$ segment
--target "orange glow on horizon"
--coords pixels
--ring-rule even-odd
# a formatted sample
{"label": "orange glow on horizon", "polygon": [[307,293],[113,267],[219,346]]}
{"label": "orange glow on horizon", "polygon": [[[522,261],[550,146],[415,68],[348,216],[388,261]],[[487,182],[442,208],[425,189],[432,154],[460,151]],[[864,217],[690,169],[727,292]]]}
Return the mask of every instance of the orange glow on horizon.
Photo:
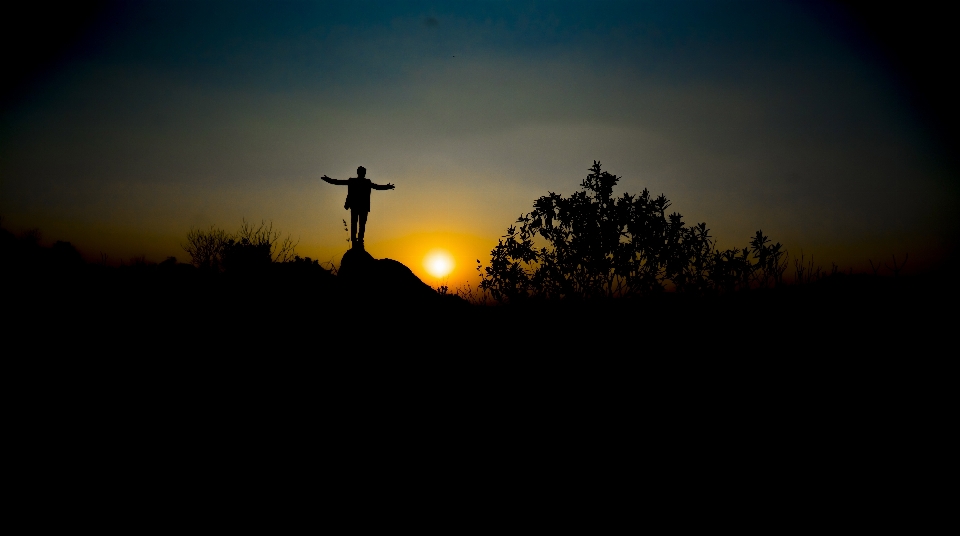
{"label": "orange glow on horizon", "polygon": [[434,287],[442,284],[447,285],[452,289],[462,286],[476,286],[479,282],[478,274],[476,270],[476,260],[481,259],[488,264],[490,251],[496,244],[496,240],[461,233],[417,233],[391,240],[369,244],[367,249],[376,258],[391,258],[408,266],[422,281]]}

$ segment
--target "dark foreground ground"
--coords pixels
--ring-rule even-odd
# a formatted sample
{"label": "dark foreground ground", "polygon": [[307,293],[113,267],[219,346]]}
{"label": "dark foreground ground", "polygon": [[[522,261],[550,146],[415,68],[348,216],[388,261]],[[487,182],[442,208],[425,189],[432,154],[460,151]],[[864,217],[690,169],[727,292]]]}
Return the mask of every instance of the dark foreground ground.
{"label": "dark foreground ground", "polygon": [[15,385],[36,384],[54,392],[83,392],[85,397],[102,392],[159,393],[172,404],[183,392],[202,397],[218,392],[267,397],[275,401],[290,397],[328,397],[337,404],[367,404],[371,400],[356,393],[394,393],[409,401],[431,391],[456,399],[469,391],[494,404],[503,392],[518,394],[540,392],[601,399],[650,397],[650,402],[676,408],[706,398],[764,405],[773,400],[819,405],[834,398],[876,402],[903,398],[912,401],[942,397],[956,358],[956,288],[939,275],[892,278],[851,275],[830,276],[816,283],[703,298],[668,293],[644,299],[481,306],[431,292],[412,295],[375,282],[347,285],[323,270],[292,266],[267,273],[209,276],[183,265],[112,268],[85,265],[83,269],[7,273],[3,293],[3,364]]}
{"label": "dark foreground ground", "polygon": [[[415,481],[440,490],[488,486],[505,501],[527,501],[516,485],[570,490],[638,488],[686,518],[691,500],[737,524],[762,512],[776,517],[775,526],[813,526],[837,514],[853,521],[915,528],[945,506],[943,498],[926,490],[942,471],[953,420],[957,288],[941,275],[895,278],[836,276],[808,285],[704,298],[667,294],[646,299],[482,307],[448,296],[420,294],[413,298],[377,282],[347,288],[331,275],[301,266],[263,273],[212,277],[179,264],[111,268],[92,266],[6,271],[2,294],[2,361],[8,402],[6,436],[12,462],[30,476],[17,482],[18,496],[70,504],[90,494],[90,483],[111,487],[110,505],[133,512],[145,508],[143,490],[176,489],[176,504],[209,504],[224,488],[250,494],[286,489],[293,508],[309,508],[303,486],[335,496],[326,504],[349,509],[370,491],[356,482],[376,482],[378,492],[401,498]],[[615,505],[636,495],[612,496]]]}
{"label": "dark foreground ground", "polygon": [[941,274],[897,278],[839,274],[810,284],[703,297],[666,293],[646,298],[582,302],[540,302],[480,307],[451,295],[441,296],[422,285],[415,289],[374,277],[336,277],[316,265],[276,265],[267,270],[238,274],[207,274],[186,265],[169,263],[112,268],[90,265],[9,270],[3,274],[3,343],[8,357],[46,356],[53,361],[69,361],[82,354],[94,362],[130,367],[152,362],[202,368],[220,363],[257,362],[264,366],[349,368],[365,362],[388,368],[400,361],[446,367],[488,366],[500,362],[512,367],[531,367],[542,363],[579,362],[588,367],[679,367],[696,362],[699,369],[749,367],[753,371],[797,367],[796,374],[812,364],[853,369],[864,363],[949,359],[956,322],[957,285]]}

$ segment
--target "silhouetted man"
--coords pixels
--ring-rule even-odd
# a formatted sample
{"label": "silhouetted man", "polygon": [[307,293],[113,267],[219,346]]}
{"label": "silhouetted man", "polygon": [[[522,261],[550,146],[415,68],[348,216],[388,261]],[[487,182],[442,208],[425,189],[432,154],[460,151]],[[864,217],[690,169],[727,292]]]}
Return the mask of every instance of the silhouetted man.
{"label": "silhouetted man", "polygon": [[[331,184],[348,186],[348,194],[343,208],[351,210],[351,241],[354,247],[363,247],[366,220],[370,209],[370,194],[372,189],[381,190],[390,190],[395,188],[394,184],[380,185],[376,184],[365,178],[366,169],[361,166],[356,169],[358,177],[341,180],[332,179],[324,175],[321,179]],[[356,229],[359,219],[359,235]]]}

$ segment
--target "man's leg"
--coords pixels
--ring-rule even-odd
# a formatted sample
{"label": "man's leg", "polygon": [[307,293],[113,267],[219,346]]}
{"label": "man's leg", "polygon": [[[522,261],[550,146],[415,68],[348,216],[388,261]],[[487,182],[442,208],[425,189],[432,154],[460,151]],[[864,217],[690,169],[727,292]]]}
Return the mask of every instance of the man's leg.
{"label": "man's leg", "polygon": [[[357,211],[351,210],[351,243],[354,244],[357,242],[357,226],[359,214]],[[361,238],[362,236],[362,230],[361,232]],[[365,221],[365,214],[364,219]]]}
{"label": "man's leg", "polygon": [[365,229],[365,225],[367,220],[368,214],[367,212],[362,212],[359,216],[359,231],[358,238],[360,243],[363,243],[364,239]]}

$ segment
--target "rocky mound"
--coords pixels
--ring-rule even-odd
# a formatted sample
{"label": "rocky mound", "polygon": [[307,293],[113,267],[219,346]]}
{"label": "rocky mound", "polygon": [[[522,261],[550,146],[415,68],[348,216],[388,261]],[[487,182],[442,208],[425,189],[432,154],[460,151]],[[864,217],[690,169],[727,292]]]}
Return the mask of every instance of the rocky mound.
{"label": "rocky mound", "polygon": [[354,248],[347,251],[342,258],[337,277],[350,292],[376,298],[385,298],[417,301],[435,299],[439,297],[436,291],[417,277],[410,269],[401,263],[392,259],[375,259],[367,252],[360,248]]}

